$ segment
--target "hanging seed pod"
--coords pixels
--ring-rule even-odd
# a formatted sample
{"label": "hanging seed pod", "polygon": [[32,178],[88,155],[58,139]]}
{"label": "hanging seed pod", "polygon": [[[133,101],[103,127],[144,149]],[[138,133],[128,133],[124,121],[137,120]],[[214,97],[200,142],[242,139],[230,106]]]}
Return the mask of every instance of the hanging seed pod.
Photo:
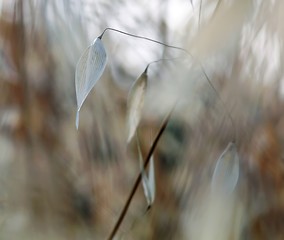
{"label": "hanging seed pod", "polygon": [[76,68],[75,83],[77,102],[76,128],[78,129],[79,123],[79,112],[86,98],[99,79],[102,75],[106,65],[107,59],[107,55],[103,43],[100,38],[96,38],[92,44],[88,47],[80,58],[77,64]]}
{"label": "hanging seed pod", "polygon": [[229,194],[233,192],[237,184],[239,176],[239,159],[236,147],[234,143],[230,142],[227,147],[221,155],[217,161],[214,171],[212,179],[211,186],[212,190],[217,191],[221,191],[226,194]]}
{"label": "hanging seed pod", "polygon": [[149,208],[151,207],[154,201],[155,197],[155,181],[154,164],[154,160],[153,155],[151,156],[149,166],[149,172],[148,177],[145,171],[144,166],[143,158],[141,150],[140,145],[138,138],[138,136],[136,135],[139,158],[140,169],[142,176],[142,183],[145,197],[147,201],[148,207]]}
{"label": "hanging seed pod", "polygon": [[144,105],[144,101],[147,84],[147,71],[148,67],[147,67],[140,77],[136,80],[131,88],[128,96],[127,105],[127,142],[129,143],[133,137],[135,133],[141,117],[141,113]]}

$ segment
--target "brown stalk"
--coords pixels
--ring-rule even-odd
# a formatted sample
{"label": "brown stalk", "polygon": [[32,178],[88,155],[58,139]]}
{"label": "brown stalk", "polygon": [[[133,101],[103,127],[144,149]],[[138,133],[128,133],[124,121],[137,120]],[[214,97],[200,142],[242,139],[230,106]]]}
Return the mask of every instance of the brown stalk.
{"label": "brown stalk", "polygon": [[[107,239],[110,240],[112,240],[115,235],[117,232],[127,212],[133,198],[137,190],[142,178],[142,173],[140,172],[136,179],[136,180],[133,186],[126,202],[114,227],[112,230],[112,231]],[[144,162],[144,169],[146,168],[150,160],[150,159],[154,152],[159,141],[159,140],[167,126],[172,113],[174,108],[173,108],[169,114],[168,114],[158,132],[150,149],[146,158]]]}

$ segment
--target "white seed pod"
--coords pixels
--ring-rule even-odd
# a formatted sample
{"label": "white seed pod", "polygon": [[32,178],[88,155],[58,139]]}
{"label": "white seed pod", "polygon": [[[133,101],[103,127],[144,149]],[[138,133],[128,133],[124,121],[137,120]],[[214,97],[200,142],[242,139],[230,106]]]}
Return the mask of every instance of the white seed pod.
{"label": "white seed pod", "polygon": [[106,65],[107,61],[107,55],[103,43],[100,38],[96,38],[93,42],[84,52],[80,58],[78,62],[76,67],[75,82],[77,106],[76,126],[78,130],[79,122],[79,112],[86,98],[99,79],[102,75]]}
{"label": "white seed pod", "polygon": [[148,204],[150,203],[152,205],[155,199],[155,190],[156,192],[155,185],[155,174],[154,163],[154,159],[153,154],[150,159],[148,182],[149,183],[148,186],[150,194],[149,200],[150,200]]}
{"label": "white seed pod", "polygon": [[237,184],[239,176],[239,159],[236,147],[234,143],[230,142],[226,148],[217,161],[214,171],[211,183],[211,187],[213,191],[221,191],[226,194],[229,194],[233,192]]}
{"label": "white seed pod", "polygon": [[133,137],[135,133],[141,117],[141,113],[144,105],[144,101],[147,84],[147,67],[144,72],[142,74],[134,83],[129,92],[127,103],[127,142],[129,143]]}
{"label": "white seed pod", "polygon": [[144,194],[149,208],[152,205],[155,199],[155,177],[154,160],[153,155],[151,156],[149,166],[149,173],[147,177],[147,175],[144,168],[144,164],[142,155],[139,141],[137,135],[137,144],[139,157],[139,161],[142,178],[142,184],[144,192]]}

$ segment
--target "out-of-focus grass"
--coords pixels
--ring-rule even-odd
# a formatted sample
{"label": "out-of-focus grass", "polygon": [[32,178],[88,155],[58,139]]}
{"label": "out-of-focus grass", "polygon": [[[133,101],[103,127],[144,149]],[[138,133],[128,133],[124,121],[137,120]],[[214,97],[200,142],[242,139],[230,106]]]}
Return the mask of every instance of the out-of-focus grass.
{"label": "out-of-focus grass", "polygon": [[[148,62],[164,57],[182,57],[179,61],[167,61],[151,65],[145,106],[139,128],[143,155],[146,155],[163,118],[178,96],[179,101],[168,127],[163,136],[155,153],[156,184],[157,196],[151,211],[144,215],[146,204],[141,187],[136,195],[119,233],[126,239],[283,239],[283,228],[283,131],[283,45],[282,12],[284,8],[282,1],[221,1],[216,11],[217,1],[203,1],[201,24],[198,26],[198,7],[192,8],[188,0],[189,17],[179,29],[172,30],[173,25],[166,20],[180,15],[156,15],[140,3],[131,5],[128,1],[102,2],[85,2],[80,6],[74,1],[51,2],[44,1],[18,1],[3,2],[0,21],[0,239],[104,239],[111,230],[124,203],[135,178],[139,171],[139,164],[135,144],[126,145],[126,100],[130,84],[140,75]],[[181,52],[162,48],[109,33],[104,39],[110,61],[102,78],[91,93],[82,109],[79,132],[75,128],[75,114],[76,110],[74,85],[75,65],[84,48],[110,24],[125,28],[134,33],[149,34],[164,41],[175,39],[178,46],[182,46],[195,55],[193,59]],[[209,187],[216,161],[227,145],[234,137],[239,152],[241,172],[238,185],[232,196],[221,196],[211,191]],[[200,60],[219,95],[210,87],[200,66]],[[119,21],[124,18],[113,13],[126,11],[127,21]],[[170,0],[160,5],[165,9],[173,4]],[[127,14],[133,8],[138,14]],[[199,1],[193,1],[193,6],[199,6]],[[146,27],[141,30],[141,20]]]}

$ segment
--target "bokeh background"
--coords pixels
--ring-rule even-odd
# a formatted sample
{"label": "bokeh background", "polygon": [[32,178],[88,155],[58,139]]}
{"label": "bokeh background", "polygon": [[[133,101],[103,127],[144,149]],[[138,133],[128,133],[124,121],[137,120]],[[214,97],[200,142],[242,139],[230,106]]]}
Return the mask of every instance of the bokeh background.
{"label": "bokeh background", "polygon": [[[272,0],[160,0],[153,1],[105,0],[63,0],[59,1],[31,0],[0,0],[0,239],[19,240],[106,239],[116,221],[139,171],[139,162],[135,143],[126,144],[126,101],[131,84],[141,75],[148,63],[164,58],[174,59],[151,64],[149,68],[149,82],[139,132],[143,155],[146,156],[165,115],[171,110],[174,102],[179,100],[167,127],[155,152],[156,198],[151,210],[145,213],[146,203],[141,186],[137,192],[117,235],[117,239],[192,239],[196,240],[259,239],[284,239],[284,202],[283,155],[284,133],[283,102],[284,85],[283,72],[284,2]],[[79,131],[75,127],[76,102],[75,89],[75,75],[76,63],[84,50],[108,26],[134,34],[147,37],[186,49],[189,53],[110,31],[105,32],[103,40],[108,56],[107,67],[102,77],[88,97],[81,110]],[[240,161],[240,173],[237,185],[231,195],[222,195],[211,190],[210,185],[217,159],[231,141],[235,141]],[[215,89],[208,82],[205,72]]]}

